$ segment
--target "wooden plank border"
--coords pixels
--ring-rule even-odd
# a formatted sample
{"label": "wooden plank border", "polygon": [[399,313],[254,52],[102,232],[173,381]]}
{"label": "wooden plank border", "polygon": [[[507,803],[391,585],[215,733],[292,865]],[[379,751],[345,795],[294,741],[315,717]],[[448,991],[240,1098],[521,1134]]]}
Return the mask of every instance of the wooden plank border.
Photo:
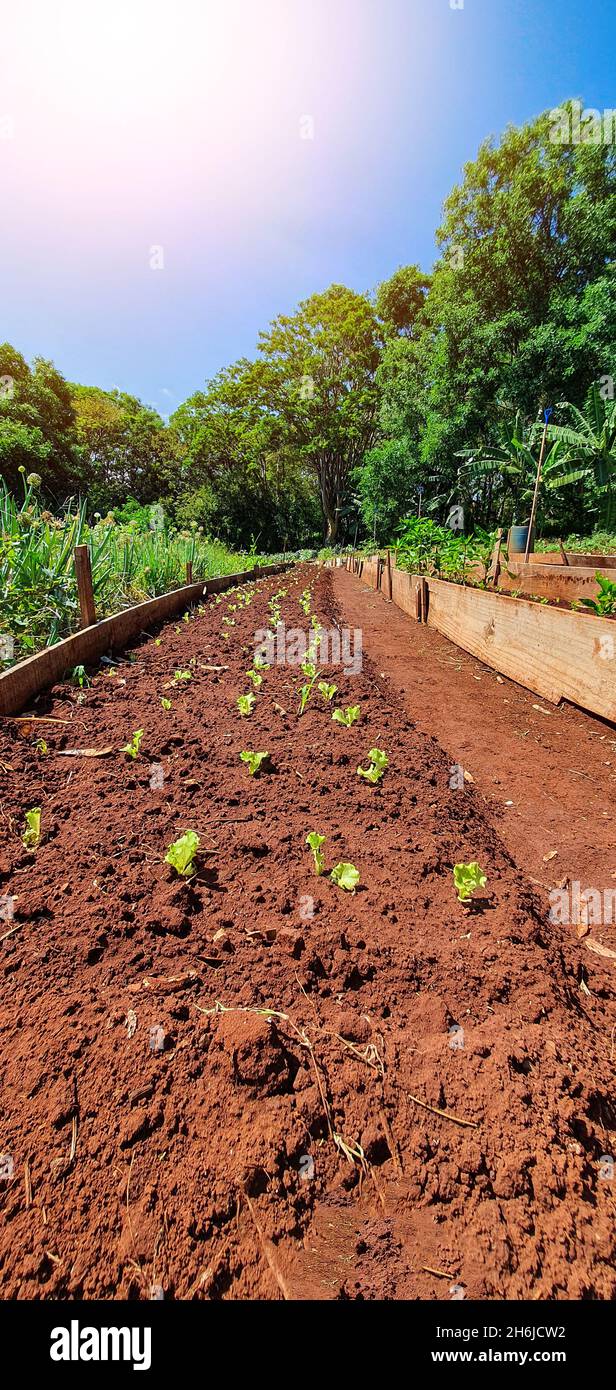
{"label": "wooden plank border", "polygon": [[[429,577],[427,582],[429,595],[428,624],[490,667],[555,704],[563,698],[600,717],[616,722],[616,622],[590,615],[583,615]],[[423,577],[395,569],[392,574],[392,601],[410,616],[416,617],[416,593]],[[373,587],[376,567],[371,559],[364,562],[363,582]]]}
{"label": "wooden plank border", "polygon": [[96,662],[105,652],[122,650],[137,636],[154,625],[162,623],[188,607],[201,601],[206,594],[216,593],[258,577],[280,573],[292,567],[289,563],[266,566],[240,573],[213,577],[201,582],[182,586],[161,596],[141,602],[78,632],[18,663],[0,675],[0,716],[9,716],[18,712],[33,698],[78,665]]}

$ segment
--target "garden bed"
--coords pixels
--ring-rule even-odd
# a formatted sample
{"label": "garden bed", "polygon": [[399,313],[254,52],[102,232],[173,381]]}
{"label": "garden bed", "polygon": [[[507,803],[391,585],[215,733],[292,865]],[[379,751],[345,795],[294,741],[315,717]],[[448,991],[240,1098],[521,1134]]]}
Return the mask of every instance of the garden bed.
{"label": "garden bed", "polygon": [[[549,604],[544,605],[468,585],[462,585],[430,577],[426,581],[429,594],[427,623],[496,670],[554,703],[564,698],[601,717],[616,722],[616,629],[613,618],[568,611]],[[391,567],[391,599],[407,613],[416,616],[416,589],[422,577]],[[388,568],[376,556],[363,560],[348,559],[348,567],[372,588],[381,588],[389,596]]]}
{"label": "garden bed", "polygon": [[[275,665],[265,672],[250,717],[238,716],[256,631],[268,621],[267,599],[279,588],[286,627],[309,627],[297,600],[309,584],[313,612],[328,629],[339,621],[328,572],[306,569],[252,586],[249,608],[229,595],[141,643],[112,676],[103,672],[83,691],[61,684],[37,705],[42,723],[5,722],[0,733],[2,795],[0,891],[15,898],[15,918],[1,926],[1,1152],[10,1156],[14,1175],[0,1183],[0,1273],[6,1298],[450,1298],[455,1284],[470,1298],[614,1298],[616,1291],[610,1185],[599,1179],[613,1121],[606,992],[596,991],[591,1022],[567,930],[547,923],[525,877],[510,859],[473,788],[451,790],[448,760],[436,744],[418,734],[368,661],[356,676],[325,668],[340,706],[360,705],[360,720],[348,729],[336,724],[316,693],[298,719],[298,668]],[[311,829],[325,834],[326,867],[348,859],[360,870],[360,887],[350,894],[316,873],[304,839]],[[469,910],[455,898],[452,865],[475,858],[488,876],[482,901]],[[169,843],[189,828],[202,839],[196,875],[184,882],[164,860]],[[374,788],[355,775],[373,745],[388,751],[390,766]],[[252,779],[239,754],[244,748],[269,750],[272,770]],[[41,807],[41,844],[27,851],[21,841],[26,810]],[[145,731],[136,761],[117,751],[138,728]],[[65,756],[77,749],[113,750],[97,758]]]}

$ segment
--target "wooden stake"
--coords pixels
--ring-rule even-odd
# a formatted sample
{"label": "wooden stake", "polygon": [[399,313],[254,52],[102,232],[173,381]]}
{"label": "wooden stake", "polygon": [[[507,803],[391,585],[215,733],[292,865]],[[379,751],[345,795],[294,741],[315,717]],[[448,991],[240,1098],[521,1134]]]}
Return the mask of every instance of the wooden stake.
{"label": "wooden stake", "polygon": [[532,505],[526,546],[524,558],[526,564],[528,561],[530,548],[533,536],[533,530],[536,512],[539,489],[546,443],[547,439],[548,420],[546,417],[543,433],[537,471]]}
{"label": "wooden stake", "polygon": [[498,528],[497,534],[497,538],[494,549],[490,567],[492,584],[496,587],[500,574],[500,553],[503,536],[503,528]]}
{"label": "wooden stake", "polygon": [[81,618],[80,625],[82,629],[92,626],[97,623],[92,580],[92,574],[89,550],[88,546],[84,544],[74,548],[74,559],[77,582]]}
{"label": "wooden stake", "polygon": [[563,546],[562,540],[563,539],[559,538],[559,546],[560,552],[563,562],[568,567],[570,562],[569,563],[568,557],[565,550]]}
{"label": "wooden stake", "polygon": [[193,584],[193,561],[187,561],[186,566],[186,584]]}
{"label": "wooden stake", "polygon": [[388,548],[387,553],[387,591],[389,600],[391,601],[393,592],[392,567],[390,550]]}

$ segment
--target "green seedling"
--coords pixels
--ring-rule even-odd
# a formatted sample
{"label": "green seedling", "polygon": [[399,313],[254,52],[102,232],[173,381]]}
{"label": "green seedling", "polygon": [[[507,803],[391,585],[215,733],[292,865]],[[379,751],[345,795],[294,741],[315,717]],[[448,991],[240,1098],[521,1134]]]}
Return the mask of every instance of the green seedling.
{"label": "green seedling", "polygon": [[388,766],[388,758],[385,752],[377,748],[373,748],[369,751],[369,755],[371,762],[367,770],[363,769],[360,765],[357,769],[357,775],[363,778],[373,785],[376,785],[383,775]]}
{"label": "green seedling", "polygon": [[323,873],[325,866],[324,856],[322,851],[322,847],[326,841],[326,837],[316,832],[310,832],[306,838],[306,843],[312,851],[317,875],[321,875]]}
{"label": "green seedling", "polygon": [[318,691],[326,702],[330,702],[337,691],[337,686],[334,684],[329,684],[324,681],[320,681],[317,687]]}
{"label": "green seedling", "polygon": [[165,856],[165,862],[170,864],[180,876],[188,876],[194,872],[194,858],[199,847],[200,841],[199,836],[193,831],[187,831],[177,840],[171,844]]}
{"label": "green seedling", "polygon": [[258,671],[251,669],[246,672],[247,677],[252,680],[253,686],[256,690],[262,685],[263,679],[262,675]]}
{"label": "green seedling", "polygon": [[360,877],[359,871],[352,863],[346,862],[340,862],[332,869],[330,877],[335,884],[346,891],[353,892],[359,883]]}
{"label": "green seedling", "polygon": [[481,869],[477,861],[473,861],[468,864],[459,863],[454,866],[453,872],[454,882],[460,902],[466,902],[470,899],[472,894],[477,888],[485,886],[487,878]]}
{"label": "green seedling", "polygon": [[360,706],[350,706],[343,710],[340,708],[335,709],[332,715],[332,719],[346,727],[350,727],[359,719],[360,713]]}
{"label": "green seedling", "polygon": [[33,849],[37,847],[40,839],[41,817],[41,812],[40,808],[33,808],[25,813],[25,824],[26,828],[22,837],[22,842],[25,848],[29,849]]}
{"label": "green seedling", "polygon": [[48,752],[48,747],[47,742],[43,739],[38,739],[35,744],[35,750],[40,754],[45,756]]}
{"label": "green seedling", "polygon": [[154,644],[158,647],[162,645],[162,640],[159,636],[158,638],[154,639]]}
{"label": "green seedling", "polygon": [[161,706],[164,710],[169,711],[172,707],[172,702],[166,697],[161,698]]}
{"label": "green seedling", "polygon": [[258,670],[262,671],[270,669],[270,665],[262,656],[256,655],[253,662],[253,667]]}
{"label": "green seedling", "polygon": [[585,607],[589,609],[599,616],[609,616],[616,613],[616,583],[597,571],[595,577],[599,587],[599,593],[596,599],[583,598],[580,602]]}
{"label": "green seedling", "polygon": [[307,617],[310,612],[311,604],[311,594],[309,589],[305,589],[302,594],[299,600],[299,604]]}
{"label": "green seedling", "polygon": [[313,679],[316,675],[316,668],[311,658],[313,653],[308,653],[307,657],[301,665],[302,673],[309,679]]}
{"label": "green seedling", "polygon": [[130,742],[122,746],[120,750],[126,753],[130,758],[134,759],[138,758],[141,741],[145,730],[141,729],[133,732]]}
{"label": "green seedling", "polygon": [[254,776],[258,774],[262,766],[269,758],[269,752],[265,751],[256,752],[251,750],[242,750],[240,753],[240,759],[248,765],[250,775]]}
{"label": "green seedling", "polygon": [[70,681],[81,689],[88,688],[91,684],[90,678],[89,678],[83,665],[78,665],[73,669]]}
{"label": "green seedling", "polygon": [[249,694],[238,697],[236,702],[240,715],[244,717],[249,716],[252,712],[255,702],[255,696],[251,691]]}
{"label": "green seedling", "polygon": [[177,684],[190,681],[193,677],[193,673],[189,670],[175,670],[174,683]]}

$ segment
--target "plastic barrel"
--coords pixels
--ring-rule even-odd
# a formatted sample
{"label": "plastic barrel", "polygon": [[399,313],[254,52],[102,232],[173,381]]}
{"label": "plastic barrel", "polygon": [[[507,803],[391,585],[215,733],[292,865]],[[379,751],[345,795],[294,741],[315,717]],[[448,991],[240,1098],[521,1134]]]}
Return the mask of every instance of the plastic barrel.
{"label": "plastic barrel", "polygon": [[[512,554],[525,554],[529,532],[529,525],[514,525],[510,527],[509,538],[509,552]],[[534,527],[533,529],[533,536],[531,545],[528,553],[532,552],[534,541]]]}

